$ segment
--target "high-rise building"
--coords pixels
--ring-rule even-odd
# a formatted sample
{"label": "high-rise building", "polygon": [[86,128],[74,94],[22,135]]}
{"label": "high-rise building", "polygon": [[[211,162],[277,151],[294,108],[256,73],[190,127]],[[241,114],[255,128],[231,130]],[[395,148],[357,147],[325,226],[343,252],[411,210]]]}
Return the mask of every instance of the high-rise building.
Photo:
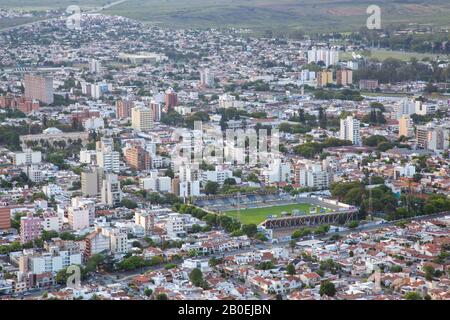
{"label": "high-rise building", "polygon": [[106,172],[120,172],[120,155],[118,151],[114,151],[114,144],[112,138],[101,138],[103,140],[97,141],[96,148],[97,153],[96,154],[96,158],[97,164],[99,168]]}
{"label": "high-rise building", "polygon": [[125,152],[125,159],[127,163],[131,168],[139,171],[142,170],[149,170],[151,165],[151,158],[149,152],[145,150],[145,149],[138,145],[134,146],[132,146],[126,149]]}
{"label": "high-rise building", "polygon": [[132,115],[131,113],[132,121],[132,126],[135,130],[142,131],[149,130],[153,128],[153,124],[154,119],[153,118],[153,114],[150,108],[145,107],[141,106],[137,106],[132,109]]}
{"label": "high-rise building", "polygon": [[77,197],[71,199],[72,201],[71,206],[68,207],[68,216],[69,226],[74,230],[78,230],[86,228],[93,225],[95,217],[95,202],[89,199]]}
{"label": "high-rise building", "polygon": [[406,137],[412,137],[414,134],[413,122],[409,115],[403,115],[399,120],[399,135],[397,136],[401,137],[403,136]]}
{"label": "high-rise building", "polygon": [[417,147],[430,150],[437,152],[441,152],[449,148],[450,144],[450,128],[441,125],[437,125],[430,123],[429,125],[416,126],[416,131]]}
{"label": "high-rise building", "polygon": [[313,47],[307,52],[308,58],[308,63],[319,63],[320,61],[324,63],[326,67],[337,64],[339,61],[339,51],[338,51],[334,48],[329,49],[327,48],[321,48]]}
{"label": "high-rise building", "polygon": [[164,102],[165,100],[164,112],[168,113],[168,112],[173,110],[174,107],[178,105],[178,97],[175,91],[171,88],[169,88],[165,93],[165,97]]}
{"label": "high-rise building", "polygon": [[102,170],[97,167],[91,167],[86,169],[81,172],[81,187],[82,195],[86,197],[95,197],[99,195],[101,190]]}
{"label": "high-rise building", "polygon": [[0,207],[0,230],[5,230],[11,228],[11,218],[10,213],[11,211],[9,207]]}
{"label": "high-rise building", "polygon": [[322,70],[324,71],[317,72],[316,77],[317,75],[317,87],[324,87],[328,84],[332,84],[333,82],[333,72],[330,70]]}
{"label": "high-rise building", "polygon": [[127,118],[131,117],[131,110],[133,107],[133,102],[129,100],[120,100],[116,101],[116,118],[121,119]]}
{"label": "high-rise building", "polygon": [[112,206],[116,206],[120,204],[122,200],[122,195],[120,186],[120,182],[116,174],[106,174],[103,180],[101,196],[102,194],[102,203]]}
{"label": "high-rise building", "polygon": [[337,85],[346,86],[351,85],[353,82],[353,71],[348,69],[341,69],[336,71],[336,81]]}
{"label": "high-rise building", "polygon": [[204,86],[210,88],[214,87],[214,75],[211,73],[209,68],[203,68],[205,69],[201,69],[199,73],[200,73],[200,82],[201,86]]}
{"label": "high-rise building", "polygon": [[322,163],[318,163],[310,161],[305,161],[295,168],[295,179],[298,184],[304,187],[314,188],[319,190],[328,189],[330,182],[330,175],[323,167]]}
{"label": "high-rise building", "polygon": [[95,59],[91,59],[89,62],[89,72],[92,73],[100,73],[101,71],[101,63],[100,61]]}
{"label": "high-rise building", "polygon": [[26,74],[24,78],[25,94],[25,98],[39,100],[39,101],[47,104],[51,104],[54,102],[53,91],[53,78],[46,76],[37,76],[29,74]]}
{"label": "high-rise building", "polygon": [[415,114],[416,110],[416,105],[414,100],[413,99],[405,98],[398,102],[394,107],[396,114],[396,118],[399,119],[403,116],[406,115],[410,115]]}
{"label": "high-rise building", "polygon": [[24,244],[35,240],[41,237],[42,231],[42,219],[38,217],[35,217],[30,214],[26,215],[28,216],[22,217],[21,216],[20,225],[20,240],[22,244]]}
{"label": "high-rise building", "polygon": [[360,130],[360,121],[356,119],[353,118],[353,116],[348,116],[344,119],[340,119],[340,139],[344,140],[348,140],[352,142],[353,144],[357,145],[361,145]]}
{"label": "high-rise building", "polygon": [[162,108],[161,103],[159,103],[154,100],[153,99],[150,103],[150,109],[153,115],[153,121],[158,122],[162,119],[161,118]]}

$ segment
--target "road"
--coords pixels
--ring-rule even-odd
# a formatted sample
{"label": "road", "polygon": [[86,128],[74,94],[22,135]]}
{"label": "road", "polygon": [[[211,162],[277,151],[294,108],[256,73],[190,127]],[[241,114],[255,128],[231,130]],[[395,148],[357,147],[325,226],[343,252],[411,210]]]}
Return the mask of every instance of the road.
{"label": "road", "polygon": [[[62,15],[57,17],[35,21],[14,26],[0,29],[0,32],[10,31],[13,30],[27,26],[31,26],[44,22],[58,21],[57,20],[61,19]],[[83,14],[95,14],[125,2],[129,0],[119,0],[103,6],[102,7],[98,7],[84,12],[81,13]]]}

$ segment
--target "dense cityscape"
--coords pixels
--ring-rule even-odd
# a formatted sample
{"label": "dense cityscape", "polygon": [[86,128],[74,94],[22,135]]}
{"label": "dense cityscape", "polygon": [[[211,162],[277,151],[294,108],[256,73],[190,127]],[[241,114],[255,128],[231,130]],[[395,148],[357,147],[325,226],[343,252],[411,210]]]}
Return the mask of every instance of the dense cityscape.
{"label": "dense cityscape", "polygon": [[132,19],[95,13],[82,15],[79,28],[71,28],[66,16],[58,16],[56,12],[30,13],[0,9],[0,17],[45,16],[48,20],[0,30],[0,300],[446,300],[450,300],[450,110],[450,41],[435,42],[431,54],[427,46],[416,56],[392,50],[393,42],[437,33],[435,29],[404,26],[388,32],[327,34],[295,37],[255,36],[249,29],[173,29],[150,26]]}

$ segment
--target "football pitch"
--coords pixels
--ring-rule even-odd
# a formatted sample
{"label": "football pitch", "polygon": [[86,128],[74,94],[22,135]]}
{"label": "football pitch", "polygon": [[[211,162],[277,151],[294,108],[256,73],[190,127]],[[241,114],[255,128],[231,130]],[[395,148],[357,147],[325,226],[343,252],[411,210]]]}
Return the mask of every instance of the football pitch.
{"label": "football pitch", "polygon": [[[259,208],[245,209],[241,208],[240,217],[239,219],[241,223],[246,224],[259,224],[268,218],[271,214],[272,216],[281,217],[281,213],[284,212],[291,214],[293,210],[299,210],[300,214],[320,213],[321,212],[331,212],[330,209],[323,208],[309,204],[305,203],[298,204],[294,204],[278,206]],[[238,211],[228,211],[223,213],[226,215],[238,219]],[[317,210],[314,212],[314,208]],[[310,210],[313,209],[313,212]]]}

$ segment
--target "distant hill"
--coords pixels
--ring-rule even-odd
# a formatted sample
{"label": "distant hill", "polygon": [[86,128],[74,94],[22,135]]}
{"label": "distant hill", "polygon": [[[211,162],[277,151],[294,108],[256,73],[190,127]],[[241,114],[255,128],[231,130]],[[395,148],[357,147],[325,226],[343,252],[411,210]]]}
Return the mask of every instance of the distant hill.
{"label": "distant hill", "polygon": [[[298,29],[309,31],[351,31],[365,26],[367,18],[366,10],[369,5],[375,4],[380,6],[382,10],[382,25],[415,23],[439,26],[450,26],[450,1],[446,0],[280,0],[129,0],[104,11],[108,14],[121,15],[137,19],[150,24],[171,27],[198,27],[202,28],[215,27],[247,27],[259,30],[275,30]],[[0,7],[22,7],[40,10],[51,8],[64,8],[71,4],[77,4],[84,8],[91,8],[95,6],[101,6],[114,0],[54,0],[0,0]]]}

